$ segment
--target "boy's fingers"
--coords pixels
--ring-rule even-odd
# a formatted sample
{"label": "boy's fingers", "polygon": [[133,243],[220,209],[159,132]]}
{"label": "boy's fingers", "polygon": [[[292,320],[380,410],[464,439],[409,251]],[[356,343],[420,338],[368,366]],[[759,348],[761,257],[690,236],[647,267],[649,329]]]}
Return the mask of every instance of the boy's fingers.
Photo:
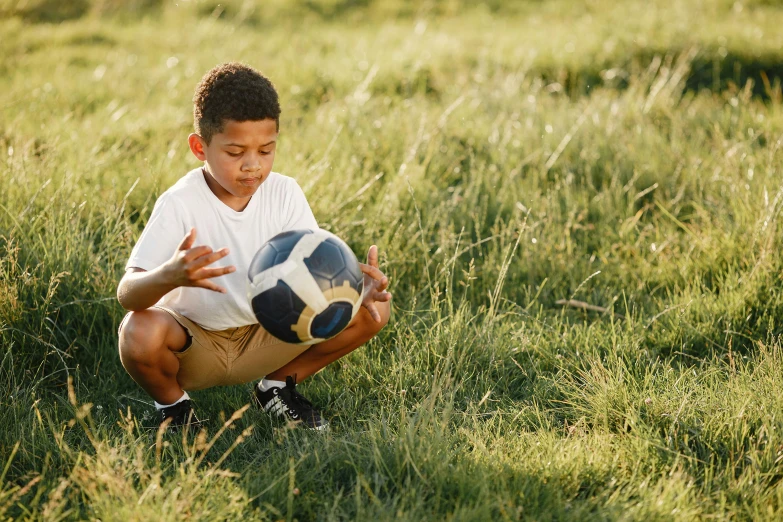
{"label": "boy's fingers", "polygon": [[374,321],[377,322],[381,322],[381,317],[379,312],[378,311],[376,306],[372,302],[365,305],[366,308],[371,315]]}
{"label": "boy's fingers", "polygon": [[210,254],[213,252],[212,248],[204,245],[193,248],[188,249],[183,257],[186,262],[190,262],[202,256]]}
{"label": "boy's fingers", "polygon": [[203,255],[195,259],[189,266],[190,269],[198,269],[209,265],[226,256],[229,252],[228,248],[225,248],[207,255]]}
{"label": "boy's fingers", "polygon": [[[360,263],[360,268],[363,273],[376,280],[382,282],[386,277],[376,266],[372,266],[368,264],[364,264]],[[377,258],[376,263],[377,265]]]}
{"label": "boy's fingers", "polygon": [[388,292],[383,291],[381,292],[373,292],[369,295],[372,301],[379,302],[387,302],[392,299],[392,295]]}
{"label": "boy's fingers", "polygon": [[191,248],[195,240],[196,232],[195,228],[191,228],[187,235],[183,239],[178,247],[178,250],[187,250]]}
{"label": "boy's fingers", "polygon": [[378,249],[376,245],[372,245],[369,249],[367,257],[368,263],[370,265],[377,268],[379,266],[378,261]]}
{"label": "boy's fingers", "polygon": [[223,293],[223,294],[227,293],[226,289],[210,281],[205,279],[206,280],[200,280],[193,284],[193,286],[208,289],[219,293]]}
{"label": "boy's fingers", "polygon": [[221,276],[224,275],[235,272],[237,268],[234,266],[227,266],[229,267],[212,268],[208,268],[204,269],[199,272],[199,280],[203,280]]}

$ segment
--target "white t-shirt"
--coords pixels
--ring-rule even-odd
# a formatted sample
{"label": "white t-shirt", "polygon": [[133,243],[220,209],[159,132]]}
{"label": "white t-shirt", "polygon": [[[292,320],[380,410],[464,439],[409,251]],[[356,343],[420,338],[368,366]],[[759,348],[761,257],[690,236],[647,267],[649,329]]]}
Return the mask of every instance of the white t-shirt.
{"label": "white t-shirt", "polygon": [[272,172],[257,190],[244,210],[237,212],[219,200],[207,185],[201,168],[189,172],[157,199],[151,216],[130,256],[125,268],[137,267],[149,271],[169,260],[192,226],[197,230],[194,246],[206,245],[215,250],[228,246],[230,253],[209,267],[236,266],[236,272],[211,279],[228,291],[224,294],[201,288],[181,287],[166,294],[157,304],[175,310],[208,330],[220,330],[257,323],[247,296],[247,269],[254,255],[265,242],[283,231],[299,229],[316,230],[318,226],[302,190],[294,179]]}

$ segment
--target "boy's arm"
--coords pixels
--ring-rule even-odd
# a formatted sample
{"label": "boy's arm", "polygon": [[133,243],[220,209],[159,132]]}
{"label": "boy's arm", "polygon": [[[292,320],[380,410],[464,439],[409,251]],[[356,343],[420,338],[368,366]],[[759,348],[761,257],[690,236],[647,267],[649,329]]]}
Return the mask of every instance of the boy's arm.
{"label": "boy's arm", "polygon": [[226,294],[226,290],[209,280],[235,271],[235,267],[207,268],[211,264],[224,257],[229,253],[227,247],[215,252],[208,246],[192,247],[197,232],[192,228],[179,245],[172,258],[155,269],[148,271],[138,268],[130,268],[123,277],[118,286],[117,297],[123,308],[132,311],[139,311],[151,307],[170,291],[182,286],[200,287]]}
{"label": "boy's arm", "polygon": [[117,296],[119,302],[127,311],[138,311],[146,309],[154,305],[167,293],[175,288],[168,279],[162,266],[148,272],[139,268],[129,268],[118,285]]}

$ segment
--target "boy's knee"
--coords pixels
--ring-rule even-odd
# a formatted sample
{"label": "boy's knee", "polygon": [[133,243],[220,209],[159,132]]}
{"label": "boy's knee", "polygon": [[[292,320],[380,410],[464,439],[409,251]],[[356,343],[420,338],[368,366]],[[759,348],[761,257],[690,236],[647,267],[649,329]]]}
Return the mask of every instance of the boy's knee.
{"label": "boy's knee", "polygon": [[141,363],[154,361],[159,350],[166,349],[165,343],[167,324],[164,318],[152,310],[132,311],[125,320],[119,335],[119,348],[122,360],[131,360]]}

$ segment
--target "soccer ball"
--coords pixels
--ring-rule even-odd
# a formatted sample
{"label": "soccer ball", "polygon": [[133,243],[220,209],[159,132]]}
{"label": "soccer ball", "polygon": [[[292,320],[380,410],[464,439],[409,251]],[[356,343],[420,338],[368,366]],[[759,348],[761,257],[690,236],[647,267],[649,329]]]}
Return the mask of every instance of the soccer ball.
{"label": "soccer ball", "polygon": [[335,235],[320,229],[287,231],[277,235],[264,244],[255,255],[248,270],[249,286],[248,295],[255,315],[260,324],[270,333],[286,343],[305,345],[317,343],[335,336],[345,328],[358,311],[362,301],[363,277],[357,258],[348,246]]}

